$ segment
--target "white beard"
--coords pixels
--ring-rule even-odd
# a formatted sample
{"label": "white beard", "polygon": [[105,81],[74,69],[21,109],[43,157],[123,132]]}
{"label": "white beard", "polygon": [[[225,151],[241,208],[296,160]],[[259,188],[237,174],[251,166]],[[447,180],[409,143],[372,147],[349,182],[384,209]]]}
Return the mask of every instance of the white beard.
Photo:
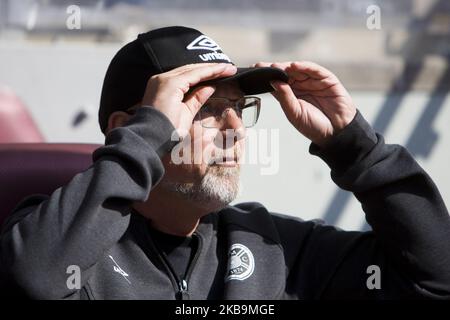
{"label": "white beard", "polygon": [[168,189],[175,192],[184,198],[195,202],[197,205],[212,211],[221,209],[233,201],[238,196],[240,188],[240,181],[239,179],[240,167],[226,167],[215,165],[210,165],[205,175],[198,184],[193,183],[163,182],[163,186]]}

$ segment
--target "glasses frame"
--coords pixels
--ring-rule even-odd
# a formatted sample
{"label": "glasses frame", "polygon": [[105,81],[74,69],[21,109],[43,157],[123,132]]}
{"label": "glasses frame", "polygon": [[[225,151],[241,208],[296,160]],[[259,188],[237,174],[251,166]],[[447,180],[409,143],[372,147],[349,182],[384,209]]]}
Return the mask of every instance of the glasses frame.
{"label": "glasses frame", "polygon": [[[205,103],[205,104],[212,100],[226,100],[230,105],[230,107],[223,110],[221,116],[219,117],[223,118],[223,113],[224,115],[225,111],[231,108],[236,111],[241,111],[246,108],[241,108],[239,103],[246,99],[253,99],[256,103],[256,114],[254,122],[252,125],[247,126],[243,124],[245,128],[250,128],[256,125],[257,122],[259,118],[261,105],[261,98],[254,96],[244,96],[244,97],[237,99],[229,99],[225,97],[213,97],[209,99]],[[202,123],[202,119],[198,120],[199,121],[202,127],[207,128],[219,128],[215,126],[207,126]],[[202,106],[198,113],[198,114],[202,111],[203,106]],[[243,121],[241,117],[241,121]]]}
{"label": "glasses frame", "polygon": [[[235,100],[229,99],[225,97],[215,97],[209,98],[205,104],[209,101],[213,100],[214,99],[218,99],[227,100],[235,111],[237,110],[240,111],[244,109],[239,107],[239,102],[245,99],[251,98],[256,100],[255,101],[257,102],[256,107],[256,115],[255,119],[254,124],[250,126],[246,126],[244,125],[245,128],[250,128],[256,125],[257,122],[259,118],[261,106],[261,98],[254,96],[245,96],[243,97]],[[136,105],[128,109],[124,110],[124,112],[130,115],[134,115],[140,106]],[[216,127],[205,126],[200,119],[199,121],[202,127],[207,128],[218,128]],[[223,117],[223,113],[227,110],[224,110],[221,116],[222,117]],[[194,122],[195,121],[195,117],[193,121]],[[200,109],[198,112],[202,110]]]}

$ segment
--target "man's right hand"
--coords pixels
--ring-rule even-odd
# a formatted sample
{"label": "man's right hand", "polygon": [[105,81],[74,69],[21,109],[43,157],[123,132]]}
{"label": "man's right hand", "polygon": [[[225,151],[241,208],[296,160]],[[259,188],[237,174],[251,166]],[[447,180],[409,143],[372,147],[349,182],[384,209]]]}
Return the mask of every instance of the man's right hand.
{"label": "man's right hand", "polygon": [[236,73],[237,69],[233,64],[204,63],[194,64],[186,65],[151,77],[148,82],[142,103],[142,105],[150,106],[158,110],[166,115],[176,129],[179,135],[184,136],[188,133],[194,118],[198,111],[215,90],[214,86],[200,86],[187,95],[189,89],[201,82],[208,80],[224,77],[232,76]]}

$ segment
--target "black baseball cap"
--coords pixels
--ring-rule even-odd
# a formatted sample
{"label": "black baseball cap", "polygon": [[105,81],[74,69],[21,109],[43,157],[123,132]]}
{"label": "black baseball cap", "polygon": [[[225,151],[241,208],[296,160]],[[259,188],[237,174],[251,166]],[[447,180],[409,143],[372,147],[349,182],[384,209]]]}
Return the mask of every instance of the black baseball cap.
{"label": "black baseball cap", "polygon": [[[187,64],[200,63],[233,63],[214,40],[195,29],[179,26],[172,26],[153,30],[139,35],[137,39],[127,44],[119,50],[110,63],[104,79],[99,110],[99,122],[102,132],[105,132],[110,114],[116,111],[123,111],[139,103],[143,98],[147,82],[151,76],[168,71]],[[278,68],[266,67],[242,68],[237,67],[237,73],[232,76],[213,80],[206,83],[218,83],[230,81],[235,81],[246,95],[257,94],[273,91],[269,81],[276,80],[287,81],[287,74]]]}

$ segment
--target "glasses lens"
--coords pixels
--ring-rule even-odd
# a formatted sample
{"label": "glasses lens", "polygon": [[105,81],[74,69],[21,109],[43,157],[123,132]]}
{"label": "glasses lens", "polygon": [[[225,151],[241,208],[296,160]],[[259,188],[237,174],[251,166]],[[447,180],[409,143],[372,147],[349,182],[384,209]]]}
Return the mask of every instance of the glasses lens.
{"label": "glasses lens", "polygon": [[251,127],[255,125],[258,119],[259,115],[260,103],[260,99],[256,97],[245,97],[242,102],[242,106],[239,106],[239,110],[241,110],[241,114],[240,116],[242,120],[243,125],[248,128],[249,127]]}
{"label": "glasses lens", "polygon": [[226,99],[218,98],[210,98],[201,108],[197,115],[200,121],[202,126],[208,128],[216,128],[220,126],[221,119],[223,111],[226,110],[227,106],[230,107],[230,103]]}
{"label": "glasses lens", "polygon": [[255,125],[259,115],[260,99],[256,97],[245,97],[235,102],[231,101],[225,98],[211,98],[202,106],[195,119],[201,121],[201,126],[208,128],[218,128],[223,126],[228,116],[238,117],[242,122],[243,126],[248,127]]}

